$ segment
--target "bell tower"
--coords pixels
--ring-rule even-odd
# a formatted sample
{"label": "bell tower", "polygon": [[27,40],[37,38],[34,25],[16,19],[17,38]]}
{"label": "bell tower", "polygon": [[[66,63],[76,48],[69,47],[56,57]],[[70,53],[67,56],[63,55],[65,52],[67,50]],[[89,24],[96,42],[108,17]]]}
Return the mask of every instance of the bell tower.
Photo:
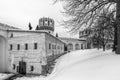
{"label": "bell tower", "polygon": [[42,17],[44,18],[40,18],[39,21],[38,29],[36,30],[39,30],[47,32],[53,35],[54,33],[54,20],[50,18],[48,18]]}

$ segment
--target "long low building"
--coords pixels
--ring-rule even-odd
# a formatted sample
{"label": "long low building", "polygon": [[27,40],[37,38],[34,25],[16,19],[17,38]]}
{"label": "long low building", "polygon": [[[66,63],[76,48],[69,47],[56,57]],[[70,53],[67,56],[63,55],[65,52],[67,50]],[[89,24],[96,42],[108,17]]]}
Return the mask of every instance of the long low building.
{"label": "long low building", "polygon": [[82,49],[86,49],[87,47],[86,41],[81,39],[69,38],[54,37],[54,20],[50,18],[41,18],[39,21],[39,25],[37,26],[35,30],[24,30],[20,29],[0,23],[0,72],[8,72],[26,74],[45,74],[50,72],[45,72],[44,70],[50,71],[49,66],[51,65],[51,61],[55,60],[57,56],[57,58],[64,53],[65,49],[67,51],[79,50]]}
{"label": "long low building", "polygon": [[66,51],[72,51],[76,50],[87,49],[87,47],[86,40],[82,39],[72,38],[64,38],[66,37],[62,38],[64,37],[59,37],[59,39],[63,41],[65,44],[66,49],[65,47]]}
{"label": "long low building", "polygon": [[37,31],[21,30],[9,30],[8,33],[9,37],[8,41],[9,45],[9,52],[11,59],[11,72],[17,73],[15,72],[26,74],[26,73],[29,74],[42,74],[42,66],[48,65],[47,64],[48,58],[46,58],[53,55],[62,54],[64,51],[64,43],[60,40],[52,35],[46,32]]}

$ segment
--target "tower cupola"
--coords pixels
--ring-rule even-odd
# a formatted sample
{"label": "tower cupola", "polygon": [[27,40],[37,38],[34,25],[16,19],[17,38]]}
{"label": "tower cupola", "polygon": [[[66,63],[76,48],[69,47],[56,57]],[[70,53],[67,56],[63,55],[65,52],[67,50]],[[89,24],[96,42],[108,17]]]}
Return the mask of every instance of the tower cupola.
{"label": "tower cupola", "polygon": [[40,18],[39,21],[38,30],[44,31],[49,33],[52,34],[53,34],[54,30],[54,20],[50,18],[48,18],[42,17],[44,18]]}

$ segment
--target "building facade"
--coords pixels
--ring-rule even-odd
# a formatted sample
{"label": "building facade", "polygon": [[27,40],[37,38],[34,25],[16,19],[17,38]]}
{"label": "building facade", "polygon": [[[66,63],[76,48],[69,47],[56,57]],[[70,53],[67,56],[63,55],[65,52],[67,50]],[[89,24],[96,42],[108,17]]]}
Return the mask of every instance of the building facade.
{"label": "building facade", "polygon": [[45,67],[49,65],[47,64],[51,64],[50,61],[56,58],[56,56],[63,54],[65,50],[68,51],[72,51],[77,50],[84,49],[88,48],[86,46],[86,41],[83,39],[67,38],[57,37],[53,36],[54,32],[54,20],[50,18],[42,18],[40,19],[39,20],[39,24],[36,29],[37,30],[23,30],[10,26],[4,24],[0,24],[0,65],[0,72],[8,72],[26,74],[42,74],[43,70],[48,68]]}
{"label": "building facade", "polygon": [[[48,65],[47,64],[48,58],[46,58],[53,55],[62,54],[64,51],[64,44],[63,42],[52,35],[48,33],[44,32],[37,31],[15,30],[10,30],[9,33],[10,37],[8,41],[9,45],[9,52],[11,59],[11,72],[17,73],[30,74],[42,74],[42,66]],[[12,33],[12,38],[11,36]]]}
{"label": "building facade", "polygon": [[86,41],[82,39],[70,38],[62,38],[62,37],[58,39],[62,40],[65,44],[66,50],[68,51],[72,51],[86,49],[87,48],[86,43]]}

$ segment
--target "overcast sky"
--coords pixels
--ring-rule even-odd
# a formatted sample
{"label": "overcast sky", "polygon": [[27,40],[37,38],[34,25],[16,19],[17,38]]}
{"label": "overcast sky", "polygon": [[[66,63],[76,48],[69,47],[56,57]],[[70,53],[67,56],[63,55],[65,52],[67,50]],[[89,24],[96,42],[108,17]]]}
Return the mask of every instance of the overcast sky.
{"label": "overcast sky", "polygon": [[56,32],[60,35],[58,36],[67,37],[74,37],[73,35],[71,36],[67,33],[66,34],[66,30],[59,25],[59,22],[64,18],[61,12],[62,10],[63,12],[62,4],[60,3],[58,3],[54,5],[52,4],[53,2],[53,0],[0,0],[0,22],[3,23],[16,27],[18,27],[24,29],[28,29],[28,24],[30,21],[34,29],[38,23],[39,18],[45,17],[49,17],[54,19],[55,21],[55,32]]}

